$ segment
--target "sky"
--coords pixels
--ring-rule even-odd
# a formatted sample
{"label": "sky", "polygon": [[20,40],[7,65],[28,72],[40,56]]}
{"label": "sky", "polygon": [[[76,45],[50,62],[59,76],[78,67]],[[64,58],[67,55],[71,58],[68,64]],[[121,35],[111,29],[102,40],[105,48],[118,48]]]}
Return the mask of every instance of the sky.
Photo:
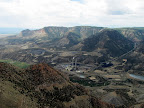
{"label": "sky", "polygon": [[112,27],[144,27],[144,0],[0,0],[0,27],[4,27],[25,28],[40,28],[48,26],[64,26],[68,27],[73,26],[91,26]]}

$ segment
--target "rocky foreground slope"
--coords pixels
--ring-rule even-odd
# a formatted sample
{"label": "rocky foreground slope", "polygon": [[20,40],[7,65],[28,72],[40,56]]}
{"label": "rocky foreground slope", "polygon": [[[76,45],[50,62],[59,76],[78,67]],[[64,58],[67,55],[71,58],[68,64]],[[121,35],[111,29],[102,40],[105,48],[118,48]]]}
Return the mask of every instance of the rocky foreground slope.
{"label": "rocky foreground slope", "polygon": [[0,63],[0,87],[1,85],[0,92],[0,106],[2,106],[2,108],[37,108],[35,107],[44,108],[114,108],[114,106],[106,103],[92,96],[90,96],[88,90],[87,90],[83,87],[77,84],[71,82],[63,73],[56,70],[46,64],[40,64],[31,66],[27,69],[25,70],[19,69],[9,64],[4,63]]}

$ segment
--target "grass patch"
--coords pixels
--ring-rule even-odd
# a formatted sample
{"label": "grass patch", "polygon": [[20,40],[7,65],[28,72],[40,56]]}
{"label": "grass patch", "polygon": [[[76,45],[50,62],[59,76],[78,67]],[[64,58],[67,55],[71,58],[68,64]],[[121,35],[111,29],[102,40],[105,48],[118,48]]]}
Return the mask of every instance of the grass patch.
{"label": "grass patch", "polygon": [[31,65],[24,62],[15,61],[8,59],[6,60],[0,60],[0,62],[3,62],[12,64],[20,68],[26,68]]}

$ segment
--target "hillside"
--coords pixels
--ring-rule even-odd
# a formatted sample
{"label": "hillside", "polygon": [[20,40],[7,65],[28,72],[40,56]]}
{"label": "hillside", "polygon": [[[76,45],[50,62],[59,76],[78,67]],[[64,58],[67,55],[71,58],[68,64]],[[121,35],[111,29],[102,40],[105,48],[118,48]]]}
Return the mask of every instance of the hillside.
{"label": "hillside", "polygon": [[144,40],[144,28],[140,28],[136,27],[137,28],[119,28],[115,30],[117,30],[127,38],[133,41],[133,42],[137,42],[142,41]]}
{"label": "hillside", "polygon": [[46,57],[50,55],[52,56],[53,54],[52,53],[47,51],[43,49],[37,48],[32,48],[30,49],[24,49],[8,53],[4,53],[2,56],[3,59],[11,59],[17,61],[31,63],[29,64],[36,63],[46,62],[50,61],[51,56],[50,58]]}
{"label": "hillside", "polygon": [[130,54],[123,57],[121,59],[125,58],[126,60],[127,58],[127,63],[126,64],[123,68],[127,71],[130,70],[131,72],[132,73],[142,75],[144,75],[144,65],[143,67],[144,59],[144,55],[143,57],[144,53],[144,42],[143,41],[138,44],[137,45],[137,46],[134,51],[130,53]]}
{"label": "hillside", "polygon": [[12,65],[5,63],[0,63],[0,106],[3,108],[20,108],[18,107],[24,108],[28,107],[35,108],[37,104],[35,99],[32,101],[30,97],[28,97],[25,95],[21,93],[20,92],[21,87],[17,85],[21,85],[22,80],[26,78],[22,75],[21,75],[23,72],[24,71],[20,69],[15,67]]}
{"label": "hillside", "polygon": [[68,48],[73,46],[74,45],[78,44],[80,40],[80,36],[72,32],[67,32],[69,33],[66,33],[64,37],[63,37],[59,40],[54,42],[53,45],[53,47],[55,47],[59,48],[64,47]]}
{"label": "hillside", "polygon": [[103,51],[105,53],[110,55],[111,56],[119,56],[131,50],[132,48],[133,50],[134,45],[132,41],[130,41],[115,30],[105,30],[101,31],[101,32],[86,39],[82,42],[72,48],[74,50],[79,50],[92,52],[93,51]]}
{"label": "hillside", "polygon": [[[35,107],[44,108],[48,107],[53,108],[72,108],[70,107],[77,108],[114,108],[114,106],[105,103],[96,98],[89,95],[88,90],[87,90],[83,87],[77,84],[70,82],[68,78],[62,73],[54,69],[46,64],[40,64],[31,66],[25,70],[23,70],[16,68],[12,65],[4,63],[0,63],[0,77],[1,83],[0,81],[1,87],[1,95],[0,93],[1,98],[0,105],[4,108],[13,108],[11,107],[19,108],[19,107],[23,108],[27,107],[28,108],[37,108]],[[11,99],[15,99],[14,101]]]}

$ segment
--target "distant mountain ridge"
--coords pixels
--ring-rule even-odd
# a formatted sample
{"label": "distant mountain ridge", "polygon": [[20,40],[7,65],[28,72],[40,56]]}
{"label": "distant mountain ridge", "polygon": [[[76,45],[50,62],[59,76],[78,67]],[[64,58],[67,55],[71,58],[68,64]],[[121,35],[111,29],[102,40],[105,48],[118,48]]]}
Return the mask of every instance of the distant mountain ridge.
{"label": "distant mountain ridge", "polygon": [[[24,28],[0,28],[0,34],[16,34],[20,33],[19,36],[23,36],[26,37],[24,36],[33,37],[45,37],[46,35],[47,39],[49,39],[60,38],[64,36],[66,32],[72,32],[76,34],[81,36],[82,39],[84,39],[88,37],[97,33],[103,29],[105,29],[105,27],[86,26],[82,26],[68,27],[61,27],[51,26],[47,26],[49,27],[45,27],[41,29],[33,30],[25,29],[24,31]],[[144,27],[131,27],[127,28],[129,27],[125,28],[111,28],[114,29],[118,31],[126,37],[131,40],[136,41],[140,41],[144,39]]]}
{"label": "distant mountain ridge", "polygon": [[94,34],[98,33],[100,30],[104,29],[103,27],[99,27],[83,26],[78,26],[74,27],[45,27],[41,29],[37,30],[31,30],[27,29],[22,31],[20,34],[20,36],[26,37],[24,36],[35,37],[47,37],[47,39],[62,38],[66,33],[71,32],[72,32],[80,36],[81,36],[82,39],[86,38],[91,35]]}
{"label": "distant mountain ridge", "polygon": [[[17,30],[17,38],[21,38],[20,37],[24,39],[34,39],[38,38],[36,39],[48,40],[59,39],[63,37],[68,33],[70,32],[79,35],[81,40],[85,39],[92,35],[94,35],[100,32],[101,30],[106,29],[111,29],[109,28],[100,27],[90,26],[83,26],[67,27],[61,27],[51,26],[47,26],[49,27],[40,28],[42,29],[32,30],[26,29],[24,30],[20,28],[16,29],[17,28],[13,28],[6,30],[1,29],[0,31],[9,32],[8,30],[11,30],[10,33],[11,34],[13,30]],[[133,40],[131,41],[135,42],[139,41],[144,40],[144,28],[142,27],[136,27],[132,28],[113,28],[118,31],[123,35],[130,40]],[[9,34],[8,32],[7,34]],[[21,31],[22,30],[24,31]]]}

